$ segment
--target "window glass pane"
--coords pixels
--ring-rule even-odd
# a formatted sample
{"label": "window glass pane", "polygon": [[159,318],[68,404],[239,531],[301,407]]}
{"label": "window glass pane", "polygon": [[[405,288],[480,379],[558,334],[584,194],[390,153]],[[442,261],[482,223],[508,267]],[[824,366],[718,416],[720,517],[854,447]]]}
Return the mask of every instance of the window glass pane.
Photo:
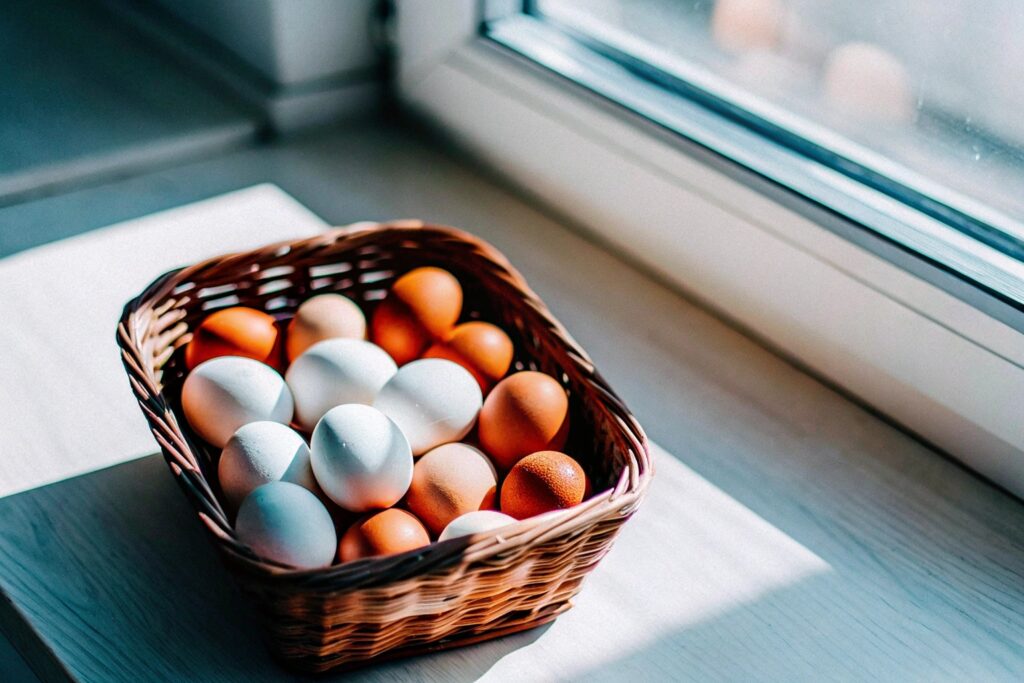
{"label": "window glass pane", "polygon": [[1016,237],[1024,236],[1024,1],[1007,0],[535,0],[535,11],[574,31],[591,36],[716,95],[868,169]]}

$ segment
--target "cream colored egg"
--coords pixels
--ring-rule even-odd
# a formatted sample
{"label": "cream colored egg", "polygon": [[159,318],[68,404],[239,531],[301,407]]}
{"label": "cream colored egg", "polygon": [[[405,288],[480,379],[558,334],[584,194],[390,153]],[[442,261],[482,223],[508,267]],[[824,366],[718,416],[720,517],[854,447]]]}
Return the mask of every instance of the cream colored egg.
{"label": "cream colored egg", "polygon": [[493,509],[497,507],[498,476],[494,466],[485,454],[478,449],[463,443],[447,443],[431,450],[418,459],[414,467],[413,479],[405,499],[405,505],[414,514],[435,534],[439,533],[455,518],[472,511]]}
{"label": "cream colored egg", "polygon": [[293,362],[286,374],[286,379],[294,397],[296,422],[307,431],[311,431],[328,410],[342,404],[357,403],[371,405],[386,382],[395,374],[397,367],[391,356],[378,346],[366,341],[351,339],[330,339],[316,343]]}
{"label": "cream colored egg", "polygon": [[413,477],[413,458],[408,441],[397,425],[378,409],[361,404],[348,404],[334,407],[326,413],[314,429],[311,441],[311,462],[316,480],[328,497],[343,508],[356,512],[389,507],[398,502],[408,490]]}
{"label": "cream colored egg", "polygon": [[205,361],[193,369],[187,377],[182,388],[181,403],[187,421],[199,436],[218,448],[223,448],[237,429],[250,422],[265,420],[286,424],[291,421],[293,413],[293,397],[283,378],[272,368],[256,360],[234,356],[224,356]]}
{"label": "cream colored egg", "polygon": [[468,371],[456,363],[441,359],[421,359],[402,366],[381,390],[373,404],[397,424],[408,439],[414,455],[420,455],[441,444],[460,440],[470,431],[478,416],[482,405],[482,394],[478,383]]}
{"label": "cream colored egg", "polygon": [[261,485],[275,481],[284,481],[297,484],[315,493],[317,488],[310,462],[310,451],[302,436],[287,426],[276,422],[258,421],[241,426],[231,437],[222,452],[218,465],[218,478],[223,491],[230,504],[235,507],[250,493]]}
{"label": "cream colored egg", "polygon": [[907,70],[899,58],[878,45],[854,42],[841,45],[831,52],[824,69],[823,84],[825,96],[829,105],[843,114],[868,120],[896,123],[906,123],[912,120],[914,115],[913,95]]}
{"label": "cream colored egg", "polygon": [[488,510],[480,510],[464,514],[451,521],[440,534],[438,541],[442,541],[492,530],[516,523],[517,520],[501,512]]}
{"label": "cream colored egg", "polygon": [[286,353],[291,362],[313,345],[323,340],[335,338],[366,339],[366,322],[365,317],[359,306],[350,299],[342,295],[333,292],[312,297],[301,304],[287,327]]}
{"label": "cream colored egg", "polygon": [[718,46],[728,51],[738,52],[750,50],[772,50],[779,44],[785,12],[781,0],[716,0],[711,19],[711,31],[712,37]]}
{"label": "cream colored egg", "polygon": [[262,485],[249,494],[241,503],[235,527],[238,538],[261,557],[270,559],[282,564],[302,569],[320,568],[331,564],[337,551],[337,536],[332,518],[323,503],[312,493],[303,487],[287,482],[278,481]]}

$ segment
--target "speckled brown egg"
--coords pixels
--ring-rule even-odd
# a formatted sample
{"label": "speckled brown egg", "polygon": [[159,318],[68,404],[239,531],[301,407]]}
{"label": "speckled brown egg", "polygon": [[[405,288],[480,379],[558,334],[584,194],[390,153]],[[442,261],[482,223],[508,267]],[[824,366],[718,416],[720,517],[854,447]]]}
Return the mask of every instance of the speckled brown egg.
{"label": "speckled brown egg", "polygon": [[285,347],[288,360],[292,361],[313,345],[323,340],[335,338],[366,339],[366,323],[364,315],[358,305],[342,294],[328,293],[312,297],[301,304],[288,325]]}
{"label": "speckled brown egg", "polygon": [[371,340],[386,350],[393,358],[397,364],[401,365],[421,357],[431,344],[448,336],[461,313],[463,298],[461,286],[452,274],[437,267],[423,267],[412,270],[396,280],[387,296],[377,308],[371,322]]}
{"label": "speckled brown egg", "polygon": [[345,532],[339,544],[339,556],[342,563],[369,557],[397,554],[428,545],[430,541],[426,528],[413,514],[399,508],[390,508],[362,518],[355,523]]}
{"label": "speckled brown egg", "polygon": [[526,456],[511,469],[502,486],[500,499],[501,511],[519,520],[548,512],[571,507],[583,501],[587,487],[587,478],[582,468],[574,459],[563,453],[555,451],[542,451]]}
{"label": "speckled brown egg", "polygon": [[564,389],[554,378],[540,372],[524,371],[510,375],[497,384],[484,401],[478,422],[480,443],[501,469],[508,470],[521,458],[531,453],[544,450],[559,450],[564,446],[568,432],[568,398]]}
{"label": "speckled brown egg", "polygon": [[457,325],[444,341],[436,342],[428,349],[424,356],[428,358],[443,358],[460,364],[472,374],[485,394],[506,374],[512,362],[514,350],[512,341],[504,331],[492,324],[480,321],[473,321]]}
{"label": "speckled brown egg", "polygon": [[415,465],[412,483],[405,500],[410,510],[419,517],[434,534],[439,534],[454,519],[468,512],[491,509],[495,507],[497,490],[497,475],[494,467],[486,455],[474,447],[460,443],[450,443],[436,447],[421,457]]}
{"label": "speckled brown egg", "polygon": [[214,312],[207,316],[194,331],[193,337],[184,351],[187,368],[192,369],[204,361],[223,356],[237,356],[254,359],[280,369],[280,334],[274,318],[266,313],[249,307],[231,307]]}

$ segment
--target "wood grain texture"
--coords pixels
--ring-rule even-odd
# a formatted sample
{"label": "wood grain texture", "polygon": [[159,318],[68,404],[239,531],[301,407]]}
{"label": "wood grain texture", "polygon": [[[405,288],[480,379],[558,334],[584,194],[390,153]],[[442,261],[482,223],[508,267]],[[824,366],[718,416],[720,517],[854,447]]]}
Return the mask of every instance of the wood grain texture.
{"label": "wood grain texture", "polygon": [[[648,499],[586,584],[575,607],[548,628],[464,649],[374,668],[355,677],[367,680],[894,680],[1020,680],[1024,675],[1024,506],[807,375],[496,184],[472,167],[391,126],[369,126],[301,138],[261,151],[247,151],[114,185],[0,212],[0,223],[43,226],[52,215],[74,215],[84,228],[126,217],[123,211],[150,211],[252,182],[276,182],[333,223],[413,215],[470,228],[505,252],[590,354],[664,450],[656,453],[657,474]],[[245,612],[160,462],[153,457],[2,499],[0,585],[45,642],[80,680],[288,680],[266,657]],[[46,421],[5,421],[0,466],[33,474],[32,459],[53,449],[57,462],[85,450],[113,461],[139,453],[135,446],[73,414],[94,409],[87,398],[55,410],[28,382],[17,417],[40,411]],[[69,277],[49,290],[46,301],[75,303],[74,288],[99,286],[117,270],[98,267],[85,284]],[[49,343],[68,350],[87,340],[86,330],[59,340],[42,339],[43,332],[18,332],[26,349]],[[117,411],[101,414],[116,429],[145,432],[141,416]],[[18,358],[24,375],[45,374],[46,356],[26,350]],[[199,239],[211,222],[176,222],[176,240]],[[56,246],[44,270],[59,273],[67,242]],[[9,348],[16,326],[2,325],[0,337]],[[246,244],[264,241],[257,226]],[[114,400],[131,405],[127,388]],[[25,252],[26,260],[50,252]]]}

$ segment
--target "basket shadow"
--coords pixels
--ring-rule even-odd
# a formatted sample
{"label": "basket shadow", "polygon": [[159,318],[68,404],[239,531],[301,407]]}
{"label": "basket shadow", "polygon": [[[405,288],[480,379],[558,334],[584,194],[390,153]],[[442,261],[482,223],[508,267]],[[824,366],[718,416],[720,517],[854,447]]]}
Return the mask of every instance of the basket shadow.
{"label": "basket shadow", "polygon": [[539,640],[553,624],[547,623],[536,628],[484,642],[440,652],[377,664],[365,669],[358,669],[347,674],[344,680],[365,682],[378,681],[444,681],[448,683],[468,683],[480,679],[506,656]]}
{"label": "basket shadow", "polygon": [[[38,674],[64,667],[74,677],[92,680],[137,680],[139,675],[152,680],[257,681],[306,680],[290,674],[272,659],[260,638],[255,615],[229,577],[188,504],[157,454],[0,499],[0,586],[6,599],[0,601],[0,620],[5,630],[18,629],[11,637]],[[444,679],[472,681],[506,653],[538,638],[542,628],[472,648],[473,657],[452,652],[396,662],[346,674],[366,680],[408,677],[423,678],[423,668],[443,671]],[[321,681],[335,678],[329,674],[315,678]]]}

